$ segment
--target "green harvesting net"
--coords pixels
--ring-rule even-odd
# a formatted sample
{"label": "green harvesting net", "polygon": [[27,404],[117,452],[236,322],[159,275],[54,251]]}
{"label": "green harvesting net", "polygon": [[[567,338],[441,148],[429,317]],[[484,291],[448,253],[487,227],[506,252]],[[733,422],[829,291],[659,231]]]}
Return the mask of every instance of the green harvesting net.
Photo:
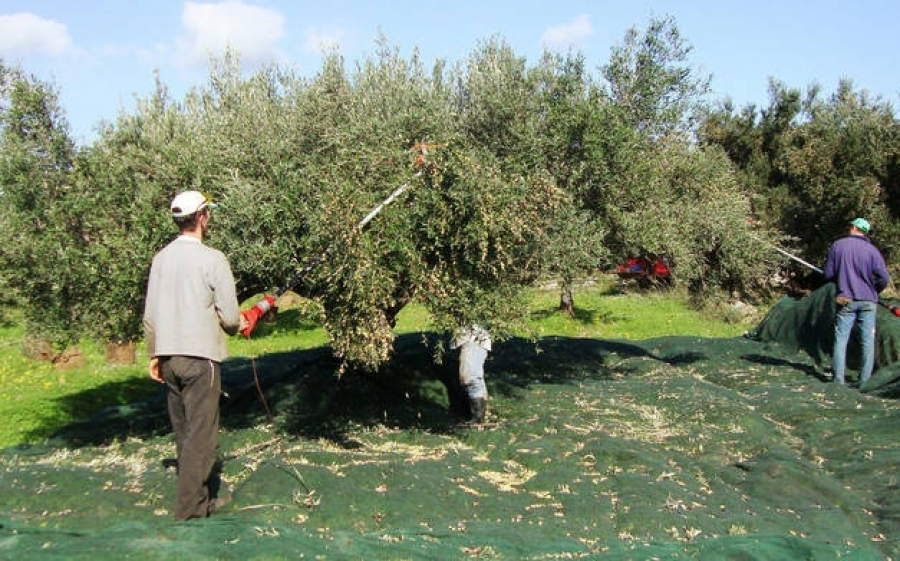
{"label": "green harvesting net", "polygon": [[[817,364],[826,365],[830,363],[832,345],[834,340],[833,327],[835,318],[834,285],[829,283],[808,297],[801,299],[785,298],[775,306],[750,336],[762,342],[774,342],[797,351],[802,351],[814,359]],[[859,390],[890,398],[900,397],[900,318],[879,306],[876,323],[876,346],[875,369],[872,377]],[[858,369],[860,360],[858,333],[854,330],[848,350],[848,368]],[[883,300],[884,305],[892,305]]]}
{"label": "green harvesting net", "polygon": [[900,318],[879,316],[879,355],[876,375],[863,391],[826,382],[823,374],[830,344],[831,296],[826,288],[805,299],[781,301],[752,334],[734,339],[671,337],[642,341],[547,338],[536,342],[515,339],[496,346],[486,365],[491,397],[488,427],[462,428],[451,413],[448,395],[456,366],[452,359],[435,366],[431,356],[432,333],[398,337],[395,359],[379,374],[349,373],[338,379],[328,348],[273,355],[257,360],[261,388],[273,416],[271,423],[246,360],[226,363],[221,469],[234,497],[219,516],[180,523],[171,519],[175,474],[163,461],[174,453],[161,398],[116,409],[62,431],[46,445],[6,449],[0,456],[0,557],[62,559],[425,559],[572,559],[887,559],[900,557],[900,453],[894,341]]}

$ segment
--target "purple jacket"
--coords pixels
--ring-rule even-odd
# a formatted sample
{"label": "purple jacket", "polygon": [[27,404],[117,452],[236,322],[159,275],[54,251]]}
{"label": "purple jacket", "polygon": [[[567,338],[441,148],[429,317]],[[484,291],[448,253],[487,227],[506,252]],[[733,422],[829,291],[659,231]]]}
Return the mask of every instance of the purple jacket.
{"label": "purple jacket", "polygon": [[883,256],[866,236],[850,235],[836,241],[829,250],[823,273],[826,279],[837,284],[837,294],[846,296],[854,300],[878,301],[878,294],[888,285],[890,278]]}

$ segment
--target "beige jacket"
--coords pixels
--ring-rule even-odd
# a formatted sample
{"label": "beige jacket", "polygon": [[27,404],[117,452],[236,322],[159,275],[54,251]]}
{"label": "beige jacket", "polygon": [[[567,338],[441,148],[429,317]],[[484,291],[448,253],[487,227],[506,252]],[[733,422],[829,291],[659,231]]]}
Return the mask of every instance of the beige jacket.
{"label": "beige jacket", "polygon": [[221,362],[228,356],[225,334],[234,335],[238,330],[240,314],[233,274],[226,258],[222,252],[204,245],[200,240],[187,236],[179,236],[159,252],[153,259],[148,283],[143,320],[148,356],[191,356]]}

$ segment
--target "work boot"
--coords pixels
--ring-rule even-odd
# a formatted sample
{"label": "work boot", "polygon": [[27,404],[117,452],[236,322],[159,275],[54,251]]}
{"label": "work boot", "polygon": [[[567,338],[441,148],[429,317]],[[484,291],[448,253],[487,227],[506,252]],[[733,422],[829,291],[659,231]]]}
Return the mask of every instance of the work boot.
{"label": "work boot", "polygon": [[210,498],[208,505],[208,516],[210,516],[217,512],[221,512],[224,506],[230,503],[232,499],[232,493],[230,489],[227,485],[222,484],[217,490],[215,495]]}
{"label": "work boot", "polygon": [[484,422],[486,413],[486,398],[474,398],[470,400],[471,412],[471,418],[470,422],[474,424],[481,424]]}

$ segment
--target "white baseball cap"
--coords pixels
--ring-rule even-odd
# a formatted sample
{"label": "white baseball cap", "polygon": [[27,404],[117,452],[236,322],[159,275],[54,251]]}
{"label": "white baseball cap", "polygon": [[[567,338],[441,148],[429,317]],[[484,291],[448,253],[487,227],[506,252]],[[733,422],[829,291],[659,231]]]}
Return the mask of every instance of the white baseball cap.
{"label": "white baseball cap", "polygon": [[172,217],[177,218],[184,217],[192,214],[205,208],[217,208],[216,204],[212,203],[210,197],[196,190],[181,192],[173,199],[170,208]]}

